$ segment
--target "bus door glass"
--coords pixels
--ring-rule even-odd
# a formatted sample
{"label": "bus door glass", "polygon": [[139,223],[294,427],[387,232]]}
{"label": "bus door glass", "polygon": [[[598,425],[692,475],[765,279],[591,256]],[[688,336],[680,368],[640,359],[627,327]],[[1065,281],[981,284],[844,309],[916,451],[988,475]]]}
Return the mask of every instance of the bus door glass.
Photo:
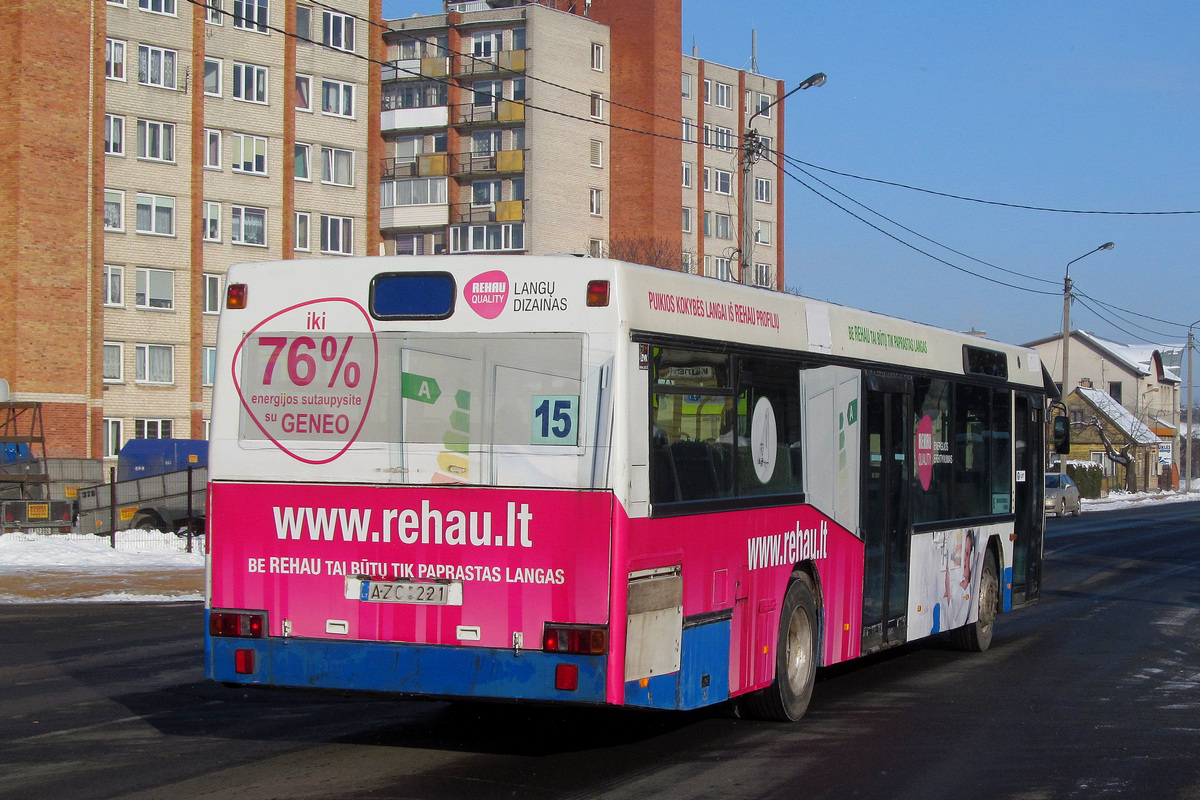
{"label": "bus door glass", "polygon": [[865,555],[862,651],[866,653],[886,645],[904,642],[906,634],[908,555],[911,521],[909,487],[913,448],[912,413],[912,379],[907,376],[868,373],[866,377],[864,442],[866,471],[863,489],[863,524]]}
{"label": "bus door glass", "polygon": [[1020,604],[1036,598],[1039,592],[1039,570],[1044,518],[1041,488],[1044,482],[1042,461],[1044,428],[1040,400],[1034,396],[1017,394],[1015,398],[1014,467],[1016,477],[1014,502],[1015,522],[1015,535],[1012,578],[1013,604]]}

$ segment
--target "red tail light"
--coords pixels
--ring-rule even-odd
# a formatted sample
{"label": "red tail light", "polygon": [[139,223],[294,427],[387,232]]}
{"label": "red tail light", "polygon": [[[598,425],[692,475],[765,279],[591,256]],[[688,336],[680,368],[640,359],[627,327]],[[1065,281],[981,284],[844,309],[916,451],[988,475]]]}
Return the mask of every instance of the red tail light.
{"label": "red tail light", "polygon": [[587,291],[587,307],[607,307],[609,304],[609,282],[606,280],[593,280],[588,282]]}
{"label": "red tail light", "polygon": [[227,296],[226,307],[230,309],[242,309],[246,308],[247,298],[247,284],[229,284],[227,288]]}
{"label": "red tail light", "polygon": [[265,615],[239,612],[211,612],[210,617],[210,635],[219,637],[242,638],[262,638],[264,634]]}
{"label": "red tail light", "polygon": [[555,674],[555,688],[564,691],[576,691],[578,688],[578,682],[579,670],[578,665],[572,664],[557,664]]}
{"label": "red tail light", "polygon": [[544,629],[543,638],[543,652],[583,655],[601,655],[607,652],[607,629],[601,626],[570,626],[547,624]]}
{"label": "red tail light", "polygon": [[255,669],[255,651],[250,649],[239,649],[235,651],[235,672],[238,674],[252,674]]}

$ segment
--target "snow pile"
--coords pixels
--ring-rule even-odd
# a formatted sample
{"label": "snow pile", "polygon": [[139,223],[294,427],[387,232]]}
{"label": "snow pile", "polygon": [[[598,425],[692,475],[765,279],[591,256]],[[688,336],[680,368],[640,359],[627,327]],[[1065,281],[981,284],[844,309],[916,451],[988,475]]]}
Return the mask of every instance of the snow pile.
{"label": "snow pile", "polygon": [[1082,499],[1083,510],[1088,512],[1127,509],[1135,507],[1161,503],[1169,503],[1200,500],[1200,494],[1189,494],[1178,492],[1158,492],[1146,493],[1111,492],[1108,496],[1098,499]]}

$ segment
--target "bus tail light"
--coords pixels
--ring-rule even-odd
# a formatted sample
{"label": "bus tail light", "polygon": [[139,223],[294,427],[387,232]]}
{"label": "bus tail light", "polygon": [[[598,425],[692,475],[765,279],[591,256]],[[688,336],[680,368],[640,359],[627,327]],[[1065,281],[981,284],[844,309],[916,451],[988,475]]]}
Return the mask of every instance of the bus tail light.
{"label": "bus tail light", "polygon": [[569,626],[550,623],[545,626],[543,636],[543,652],[552,653],[582,655],[601,655],[607,652],[607,629],[602,626]]}
{"label": "bus tail light", "polygon": [[210,617],[210,635],[218,637],[241,638],[264,638],[264,614],[237,612],[211,612]]}
{"label": "bus tail light", "polygon": [[246,309],[247,295],[248,288],[246,284],[228,284],[227,291],[226,307],[229,309]]}
{"label": "bus tail light", "polygon": [[255,651],[251,649],[237,649],[235,652],[235,672],[240,675],[253,674],[255,670]]}
{"label": "bus tail light", "polygon": [[593,280],[588,282],[587,291],[587,307],[606,307],[609,305],[610,287],[609,281],[605,280]]}
{"label": "bus tail light", "polygon": [[578,687],[579,670],[578,665],[561,663],[556,665],[555,676],[555,689],[563,691],[576,691]]}

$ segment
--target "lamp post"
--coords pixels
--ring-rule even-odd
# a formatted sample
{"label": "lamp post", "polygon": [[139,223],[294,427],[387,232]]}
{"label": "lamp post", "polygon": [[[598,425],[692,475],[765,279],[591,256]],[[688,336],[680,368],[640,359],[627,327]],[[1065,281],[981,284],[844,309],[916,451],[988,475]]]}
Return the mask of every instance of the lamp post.
{"label": "lamp post", "polygon": [[[1072,282],[1069,276],[1069,269],[1070,265],[1090,255],[1103,250],[1111,250],[1116,245],[1110,241],[1067,263],[1064,280],[1064,300],[1062,346],[1062,401],[1065,409],[1069,392],[1068,377],[1070,329],[1070,307]],[[1060,457],[1060,473],[1066,475],[1066,457]]]}
{"label": "lamp post", "polygon": [[755,239],[754,235],[752,206],[753,178],[753,166],[762,156],[762,142],[752,124],[755,118],[798,91],[813,87],[820,87],[826,82],[827,76],[823,73],[816,73],[771,103],[755,111],[748,119],[740,153],[742,173],[742,182],[740,202],[741,232],[738,282],[743,283],[749,273]]}
{"label": "lamp post", "polygon": [[1187,353],[1188,388],[1187,399],[1188,406],[1187,413],[1187,426],[1186,455],[1187,461],[1185,493],[1190,493],[1193,472],[1192,463],[1192,438],[1193,434],[1192,425],[1192,409],[1193,403],[1192,390],[1194,381],[1192,375],[1192,351],[1194,347],[1194,339],[1193,330],[1196,325],[1200,323],[1200,319],[1188,326]]}

